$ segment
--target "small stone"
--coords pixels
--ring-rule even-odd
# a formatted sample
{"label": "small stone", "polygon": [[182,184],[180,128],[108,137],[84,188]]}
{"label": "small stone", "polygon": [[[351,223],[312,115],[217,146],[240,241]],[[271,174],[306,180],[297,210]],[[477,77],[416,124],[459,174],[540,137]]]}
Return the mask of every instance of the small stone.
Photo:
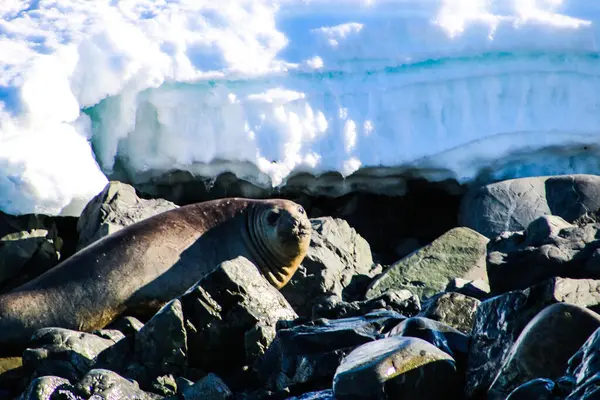
{"label": "small stone", "polygon": [[401,398],[412,399],[429,399],[452,398],[459,395],[459,380],[454,360],[450,356],[424,340],[413,338],[394,336],[368,343],[357,348],[346,356],[336,371],[333,383],[333,391],[336,399],[397,399]]}
{"label": "small stone", "polygon": [[418,315],[438,321],[457,329],[464,333],[470,334],[472,329],[477,308],[481,302],[474,298],[458,293],[442,293],[431,298],[424,302],[422,311]]}
{"label": "small stone", "polygon": [[227,386],[217,375],[211,373],[206,376],[192,385],[185,388],[180,392],[185,400],[224,400],[233,398],[233,394]]}

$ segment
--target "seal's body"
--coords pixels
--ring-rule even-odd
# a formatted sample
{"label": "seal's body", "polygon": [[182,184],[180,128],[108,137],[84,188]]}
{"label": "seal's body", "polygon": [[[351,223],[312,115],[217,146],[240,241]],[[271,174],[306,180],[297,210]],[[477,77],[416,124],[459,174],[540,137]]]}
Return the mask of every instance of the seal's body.
{"label": "seal's body", "polygon": [[286,284],[304,258],[310,242],[310,223],[302,207],[293,202],[285,200],[255,200],[235,198],[217,200],[185,206],[159,214],[129,226],[86,247],[44,274],[10,292],[0,295],[0,351],[6,354],[6,348],[15,349],[25,344],[36,330],[45,327],[59,327],[84,331],[102,328],[122,313],[149,314],[158,310],[163,304],[180,295],[224,261],[243,255],[256,264],[267,279],[279,289]]}

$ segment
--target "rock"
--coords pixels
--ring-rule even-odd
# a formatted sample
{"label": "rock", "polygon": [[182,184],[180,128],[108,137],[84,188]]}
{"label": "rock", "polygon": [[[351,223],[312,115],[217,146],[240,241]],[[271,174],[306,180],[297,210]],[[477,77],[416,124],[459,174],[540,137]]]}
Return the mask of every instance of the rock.
{"label": "rock", "polygon": [[29,348],[23,352],[23,366],[26,371],[30,371],[34,377],[47,375],[60,377],[76,381],[94,367],[96,357],[104,350],[115,344],[115,342],[92,334],[60,328],[44,328],[39,330],[33,335]]}
{"label": "rock", "polygon": [[509,292],[482,302],[477,309],[473,331],[467,371],[466,393],[468,398],[476,397],[485,393],[491,384],[505,360],[512,346],[527,324],[544,308],[554,303],[563,302],[593,309],[600,305],[600,281],[594,280],[575,280],[567,278],[552,278],[525,290]]}
{"label": "rock", "polygon": [[454,360],[448,355],[426,341],[416,338],[394,336],[361,345],[345,357],[336,371],[333,383],[333,391],[336,399],[421,399],[457,398],[459,391],[459,381]]}
{"label": "rock", "polygon": [[145,325],[135,317],[128,316],[120,318],[108,326],[107,329],[111,329],[120,331],[126,336],[134,335]]}
{"label": "rock", "polygon": [[326,217],[311,219],[312,227],[312,235],[310,248],[301,266],[289,282],[281,291],[289,302],[299,315],[310,317],[315,300],[325,294],[334,294],[346,301],[353,301],[361,298],[368,283],[380,271],[373,261],[369,245],[345,220]]}
{"label": "rock", "polygon": [[58,264],[60,257],[60,252],[62,245],[62,239],[57,236],[56,230],[50,231],[43,229],[32,229],[11,233],[0,237],[0,290],[6,291],[32,278],[41,274]]}
{"label": "rock", "polygon": [[187,387],[180,392],[184,400],[221,400],[233,398],[233,394],[224,382],[217,376],[211,373],[192,385]]}
{"label": "rock", "polygon": [[294,397],[290,397],[286,400],[335,400],[335,398],[331,389],[326,390],[314,392],[306,393],[300,396]]}
{"label": "rock", "polygon": [[467,280],[459,278],[454,278],[449,284],[446,288],[444,292],[454,292],[463,294],[467,296],[475,298],[482,301],[490,297],[491,290],[488,282],[480,279],[476,280]]}
{"label": "rock", "polygon": [[382,310],[370,313],[363,316],[333,320],[319,319],[295,326],[285,327],[278,330],[275,340],[257,367],[260,377],[266,383],[266,387],[277,390],[291,389],[299,385],[308,390],[319,390],[329,388],[336,369],[343,357],[359,345],[382,338],[392,328],[405,319],[405,317],[393,311]]}
{"label": "rock", "polygon": [[426,301],[423,305],[422,310],[418,315],[430,319],[438,321],[457,329],[463,333],[470,334],[474,323],[475,312],[478,306],[481,302],[474,298],[458,293],[444,293],[434,296]]}
{"label": "rock", "polygon": [[159,394],[163,396],[173,396],[177,394],[178,386],[175,378],[171,375],[162,375],[164,376],[159,376],[154,379],[151,384],[150,392]]}
{"label": "rock", "polygon": [[558,303],[547,307],[538,314],[526,326],[516,342],[488,392],[488,400],[504,400],[513,390],[531,380],[541,377],[552,379],[556,379],[563,375],[567,368],[569,360],[595,330],[600,327],[600,315],[585,308],[563,303]]}
{"label": "rock", "polygon": [[73,388],[68,380],[60,377],[52,376],[45,376],[34,379],[31,383],[28,388],[17,400],[52,400],[61,391],[65,391],[72,392]]}
{"label": "rock", "polygon": [[600,206],[600,177],[593,175],[565,175],[546,177],[532,177],[508,180],[471,189],[463,198],[460,208],[459,217],[459,225],[470,227],[491,239],[506,231],[520,231],[525,229],[529,224],[540,216],[549,215],[558,215],[568,222],[573,222],[587,213],[596,211]]}
{"label": "rock", "polygon": [[117,399],[140,400],[156,400],[164,398],[159,395],[142,391],[136,382],[124,378],[112,371],[103,369],[92,369],[75,386],[76,393],[82,396],[86,399]]}
{"label": "rock", "polygon": [[568,400],[593,399],[598,397],[598,379],[600,371],[600,329],[597,329],[586,341],[568,362],[568,367],[566,371],[566,379],[571,378],[574,388],[574,390],[568,398]]}
{"label": "rock", "polygon": [[193,367],[215,372],[231,371],[237,367],[252,364],[268,347],[275,336],[275,327],[279,320],[294,320],[298,317],[281,293],[265,279],[254,264],[241,256],[233,260],[224,262],[214,271],[207,275],[180,297],[188,342],[188,360]]}
{"label": "rock", "polygon": [[371,299],[379,296],[386,291],[392,289],[406,289],[418,295],[422,300],[444,290],[454,278],[473,279],[485,279],[485,261],[488,239],[471,229],[459,227],[449,231],[431,243],[397,262],[390,267],[370,284],[365,297]]}
{"label": "rock", "polygon": [[528,400],[532,399],[541,400],[557,400],[553,393],[555,387],[555,383],[552,380],[544,378],[538,378],[523,384],[510,393],[506,400]]}
{"label": "rock", "polygon": [[380,296],[371,300],[350,302],[345,302],[335,295],[326,296],[315,304],[312,313],[312,319],[323,318],[335,319],[360,316],[372,311],[380,309],[392,310],[397,312],[406,316],[414,316],[421,310],[419,298],[407,290],[389,290]]}
{"label": "rock", "polygon": [[440,322],[421,317],[415,317],[404,320],[386,334],[386,337],[396,336],[411,337],[422,339],[430,343],[453,358],[457,365],[457,370],[464,375],[469,350],[470,340],[469,336],[455,329]]}
{"label": "rock", "polygon": [[599,236],[600,224],[595,223],[576,226],[567,223],[559,217],[551,216],[544,216],[532,222],[526,232],[505,233],[491,242],[488,247],[487,269],[491,288],[494,294],[503,293],[510,290],[523,289],[550,277],[557,276],[588,279],[595,278],[600,278],[600,241]]}
{"label": "rock", "polygon": [[124,227],[152,216],[179,207],[170,201],[159,199],[142,199],[138,197],[133,187],[127,184],[115,181],[110,181],[103,190],[88,203],[82,212],[77,224],[77,230],[79,234],[79,241],[76,248],[80,249],[101,238],[117,231]]}

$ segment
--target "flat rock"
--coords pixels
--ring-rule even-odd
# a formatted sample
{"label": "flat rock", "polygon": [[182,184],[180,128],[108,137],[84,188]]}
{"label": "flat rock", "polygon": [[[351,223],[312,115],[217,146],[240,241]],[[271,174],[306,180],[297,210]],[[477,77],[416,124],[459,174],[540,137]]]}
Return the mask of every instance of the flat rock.
{"label": "flat rock", "polygon": [[485,394],[505,361],[511,348],[527,324],[544,308],[555,303],[563,302],[593,309],[600,305],[600,280],[578,280],[566,278],[552,278],[525,290],[509,292],[482,302],[476,312],[468,363],[466,387],[465,391],[468,398],[473,398]]}
{"label": "flat rock", "polygon": [[565,373],[569,360],[600,325],[600,315],[583,307],[562,303],[558,303],[547,307],[535,316],[527,325],[515,343],[499,373],[489,389],[487,399],[492,400],[503,400],[516,388],[534,379],[542,377],[550,379],[557,379]]}
{"label": "flat rock", "polygon": [[555,276],[583,279],[595,279],[600,278],[600,223],[573,225],[556,216],[543,216],[533,221],[528,227],[526,231],[506,233],[491,241],[488,247],[487,270],[492,293],[499,294],[507,291],[526,288],[543,280]]}
{"label": "flat rock", "polygon": [[477,299],[458,293],[444,293],[433,296],[425,302],[419,315],[430,319],[438,321],[457,329],[463,333],[470,334],[474,323],[475,313],[478,306],[481,302]]}
{"label": "flat rock", "polygon": [[311,219],[312,229],[311,243],[306,256],[301,265],[290,281],[281,291],[294,309],[302,316],[310,317],[315,300],[323,295],[331,293],[336,295],[345,301],[352,301],[359,300],[371,279],[379,272],[378,266],[374,264],[369,244],[343,219],[327,217]]}
{"label": "flat rock", "polygon": [[385,309],[395,311],[406,316],[414,316],[421,310],[419,298],[408,290],[389,290],[380,296],[372,299],[363,301],[345,302],[336,295],[332,294],[324,297],[317,302],[313,308],[312,315],[312,319],[323,318],[335,319],[359,316],[363,315],[375,310]]}
{"label": "flat rock", "polygon": [[110,181],[101,192],[92,199],[85,207],[78,221],[77,228],[79,235],[78,250],[101,238],[117,231],[127,226],[152,216],[178,207],[175,203],[162,199],[142,199],[138,197],[133,187],[127,184],[116,181]]}
{"label": "flat rock", "polygon": [[598,210],[600,206],[600,176],[576,174],[569,175],[542,177],[531,177],[507,180],[471,189],[463,198],[460,208],[459,217],[459,225],[469,227],[492,239],[505,231],[522,231],[533,221],[542,215],[555,215],[559,216],[568,222],[572,222],[589,212]]}
{"label": "flat rock", "polygon": [[392,289],[406,289],[417,295],[422,299],[432,296],[444,290],[453,279],[457,278],[470,279],[487,279],[485,273],[485,262],[488,239],[480,234],[468,228],[459,227],[451,230],[438,238],[428,245],[418,250],[389,267],[385,272],[370,284],[365,297],[371,299],[379,296],[386,291]]}
{"label": "flat rock", "polygon": [[330,388],[335,371],[344,356],[352,351],[355,347],[368,342],[383,338],[388,331],[406,318],[401,315],[392,311],[383,310],[370,313],[360,317],[345,318],[336,320],[320,319],[288,327],[283,327],[277,331],[276,338],[262,360],[258,368],[260,376],[268,388],[275,390],[282,390],[300,385],[313,385],[308,390],[318,390]]}
{"label": "flat rock", "polygon": [[333,391],[336,399],[428,399],[453,398],[459,394],[459,380],[454,360],[450,356],[424,340],[409,337],[393,336],[387,338],[364,344],[354,350],[345,357],[336,371],[333,383]]}

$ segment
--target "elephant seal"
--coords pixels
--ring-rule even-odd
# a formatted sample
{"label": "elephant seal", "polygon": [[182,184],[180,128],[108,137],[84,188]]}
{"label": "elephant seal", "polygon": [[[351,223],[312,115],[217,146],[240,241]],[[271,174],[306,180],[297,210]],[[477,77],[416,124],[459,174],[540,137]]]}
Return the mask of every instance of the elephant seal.
{"label": "elephant seal", "polygon": [[278,288],[283,287],[295,272],[307,252],[311,235],[310,221],[302,207],[291,201],[279,199],[261,200],[229,198],[188,205],[159,214],[126,227],[91,244],[37,278],[0,296],[0,351],[3,355],[19,353],[35,331],[44,327],[59,327],[82,331],[89,331],[102,328],[123,313],[151,315],[167,302],[180,295],[224,261],[243,255],[253,262],[271,284]]}

